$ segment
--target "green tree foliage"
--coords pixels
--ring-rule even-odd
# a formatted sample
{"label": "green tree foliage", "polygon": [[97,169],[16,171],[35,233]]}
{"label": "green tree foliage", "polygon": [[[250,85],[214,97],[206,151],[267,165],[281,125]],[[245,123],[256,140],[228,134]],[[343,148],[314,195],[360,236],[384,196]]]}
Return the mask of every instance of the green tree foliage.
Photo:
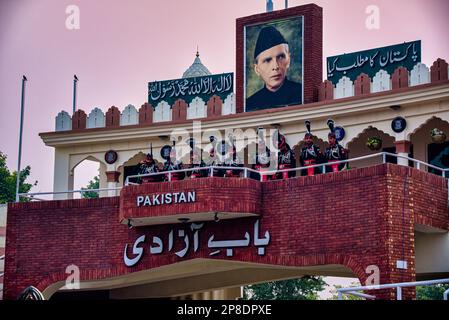
{"label": "green tree foliage", "polygon": [[419,300],[443,300],[443,293],[447,290],[449,289],[449,284],[439,284],[437,285],[416,287],[416,299]]}
{"label": "green tree foliage", "polygon": [[[91,179],[89,182],[89,183],[86,188],[80,188],[83,190],[95,189],[99,189],[100,182],[99,181],[99,176],[95,176],[92,181]],[[88,191],[82,193],[82,197],[85,198],[98,198],[99,196],[98,192]]]}
{"label": "green tree foliage", "polygon": [[[6,162],[7,156],[0,151],[0,203],[15,202],[16,194],[16,187],[17,171],[11,172],[7,167]],[[20,171],[19,179],[19,193],[28,193],[33,186],[37,185],[38,182],[36,181],[32,184],[25,182],[30,174],[31,168],[30,166],[26,166],[25,168]],[[21,197],[20,202],[31,201],[27,198]]]}
{"label": "green tree foliage", "polygon": [[260,284],[252,285],[244,287],[244,299],[247,300],[318,300],[318,292],[322,291],[326,284],[321,277],[305,276],[299,279],[295,279],[271,282]]}

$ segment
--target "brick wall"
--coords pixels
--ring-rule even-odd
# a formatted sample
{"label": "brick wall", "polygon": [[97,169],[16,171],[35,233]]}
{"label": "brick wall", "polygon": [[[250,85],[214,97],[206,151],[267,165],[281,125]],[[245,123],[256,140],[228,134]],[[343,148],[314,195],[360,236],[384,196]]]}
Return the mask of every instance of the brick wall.
{"label": "brick wall", "polygon": [[[372,265],[379,266],[381,283],[415,280],[413,224],[417,222],[449,230],[447,207],[447,187],[443,178],[394,165],[388,164],[366,168],[354,169],[335,174],[322,175],[261,183],[257,181],[211,178],[141,186],[146,191],[186,191],[190,188],[198,188],[197,205],[207,207],[213,197],[202,193],[201,188],[221,188],[214,195],[218,201],[238,203],[248,201],[244,193],[231,193],[238,187],[251,189],[252,195],[260,193],[260,237],[268,230],[271,238],[265,256],[257,255],[257,249],[253,244],[253,231],[256,218],[245,218],[215,222],[206,222],[199,232],[199,246],[197,252],[193,251],[192,244],[184,257],[180,258],[174,253],[184,248],[184,240],[177,236],[180,229],[184,229],[191,238],[193,234],[189,224],[163,225],[128,229],[126,225],[119,224],[120,197],[13,204],[8,207],[5,290],[5,298],[14,299],[26,286],[33,285],[42,291],[51,284],[66,279],[65,268],[72,263],[79,267],[82,280],[105,279],[195,258],[223,259],[289,266],[306,266],[340,264],[350,268],[363,284],[367,278],[366,267]],[[132,245],[139,236],[145,234],[147,250],[152,236],[158,236],[167,244],[167,235],[174,229],[175,239],[173,249],[153,256],[146,250],[140,262],[130,269],[123,264],[123,252],[125,244]],[[207,247],[209,237],[213,234],[216,240],[242,239],[246,231],[252,235],[250,247],[236,248],[232,257],[226,257],[224,250],[218,255],[210,256],[211,249]],[[406,260],[409,266],[407,270],[396,269],[396,260]],[[381,297],[391,299],[394,295],[393,291],[383,291]],[[124,189],[122,196],[135,192],[135,186]],[[412,298],[415,292],[404,290],[404,298]],[[430,199],[434,205],[430,207],[425,199]]]}
{"label": "brick wall", "polygon": [[[174,181],[171,183],[163,183],[157,184],[151,183],[140,186],[130,186],[124,189],[121,194],[120,216],[119,220],[130,218],[137,218],[147,216],[166,216],[187,213],[212,212],[251,213],[260,214],[261,188],[261,184],[255,180],[233,178],[227,179],[223,185],[223,178],[214,178],[180,181]],[[137,207],[136,202],[137,196],[144,195],[161,194],[178,191],[195,191],[197,202],[157,206]]]}

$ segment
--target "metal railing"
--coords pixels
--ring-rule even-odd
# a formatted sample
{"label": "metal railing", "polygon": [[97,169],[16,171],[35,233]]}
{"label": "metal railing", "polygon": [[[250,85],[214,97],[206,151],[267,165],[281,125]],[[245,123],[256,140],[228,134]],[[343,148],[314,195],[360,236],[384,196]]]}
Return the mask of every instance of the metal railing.
{"label": "metal railing", "polygon": [[61,191],[47,192],[25,193],[19,193],[19,197],[22,197],[27,198],[31,200],[48,201],[49,200],[45,199],[38,198],[35,196],[46,195],[68,194],[80,193],[81,197],[84,193],[94,192],[98,192],[97,193],[101,192],[114,191],[121,190],[122,188],[123,187],[119,187],[115,188],[110,188],[88,189],[75,190]]}
{"label": "metal railing", "polygon": [[209,177],[214,177],[214,170],[226,170],[239,171],[243,171],[243,177],[248,179],[248,172],[252,172],[260,175],[260,171],[245,167],[240,167],[218,166],[208,166],[204,167],[197,167],[178,170],[168,171],[163,171],[155,173],[143,174],[131,175],[126,177],[125,182],[125,186],[130,185],[139,184],[128,181],[131,179],[136,178],[141,178],[159,176],[169,177],[167,181],[172,181],[173,174],[178,173],[184,173],[196,171],[207,171]]}
{"label": "metal railing", "polygon": [[[173,175],[179,173],[184,173],[196,171],[208,171],[208,177],[214,177],[214,172],[226,170],[239,171],[243,172],[243,178],[249,178],[249,173],[253,173],[259,176],[259,180],[263,181],[265,176],[272,176],[280,173],[306,170],[312,168],[321,168],[321,173],[326,173],[326,168],[335,165],[345,164],[373,158],[381,157],[382,163],[386,163],[388,156],[397,158],[397,159],[401,158],[412,162],[418,171],[423,167],[431,168],[440,172],[443,177],[449,177],[448,169],[441,168],[423,161],[397,154],[385,152],[382,152],[373,154],[329,163],[325,163],[288,169],[264,171],[262,170],[256,170],[246,167],[211,166],[190,168],[170,171],[163,171],[155,173],[131,175],[126,177],[125,182],[125,186],[132,185],[139,185],[140,183],[129,181],[132,179],[139,179],[147,177],[152,177],[161,176],[166,177],[169,182],[173,180]],[[117,188],[88,189],[48,192],[26,193],[20,193],[19,196],[28,198],[31,200],[37,200],[46,201],[46,199],[41,199],[35,196],[46,195],[68,194],[92,192],[113,191],[120,190],[121,186]]]}
{"label": "metal railing", "polygon": [[[396,289],[396,300],[402,300],[402,288],[407,287],[425,286],[438,284],[442,284],[449,283],[449,277],[444,279],[432,280],[425,281],[409,282],[390,284],[377,285],[363,286],[343,288],[337,289],[338,295],[338,300],[343,300],[343,294],[350,294],[356,296],[362,297],[368,299],[376,299],[377,296],[356,292],[362,290],[371,290],[392,289]],[[449,291],[449,289],[444,292],[444,300],[447,300]]]}
{"label": "metal railing", "polygon": [[130,179],[137,178],[161,176],[161,175],[168,176],[168,181],[171,181],[172,175],[175,173],[180,173],[194,171],[209,170],[209,177],[213,177],[214,170],[240,170],[244,172],[243,177],[248,178],[248,172],[253,172],[260,175],[260,181],[262,181],[264,175],[270,176],[279,173],[298,171],[306,170],[310,168],[321,168],[322,173],[326,173],[326,168],[335,165],[344,164],[378,157],[382,156],[382,163],[387,163],[387,156],[405,159],[416,164],[416,169],[421,170],[422,166],[440,171],[443,177],[447,177],[446,173],[449,169],[445,169],[410,157],[386,152],[381,152],[379,153],[373,154],[350,159],[332,162],[294,168],[268,171],[260,171],[245,167],[232,167],[216,166],[198,167],[186,169],[169,171],[164,171],[155,173],[132,175],[128,176],[125,181],[125,185],[138,184],[129,181]]}
{"label": "metal railing", "polygon": [[[1,255],[3,256],[0,256],[0,261],[4,260],[5,259],[5,255]],[[0,277],[1,277],[5,274],[3,273],[4,272],[0,273]]]}
{"label": "metal railing", "polygon": [[[4,299],[3,298],[3,288],[0,288],[0,300]],[[1,255],[3,256],[0,256],[0,261],[1,261],[5,259],[5,255]],[[0,278],[4,276],[4,272],[3,272],[1,273],[0,274]]]}

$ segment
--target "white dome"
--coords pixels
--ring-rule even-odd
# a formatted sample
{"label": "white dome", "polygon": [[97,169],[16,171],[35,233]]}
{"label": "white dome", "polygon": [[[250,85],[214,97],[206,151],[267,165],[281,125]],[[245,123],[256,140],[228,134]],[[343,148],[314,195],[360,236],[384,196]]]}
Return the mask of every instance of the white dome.
{"label": "white dome", "polygon": [[203,76],[211,75],[211,73],[202,63],[199,57],[199,53],[197,50],[196,57],[193,63],[183,74],[182,78],[198,77]]}

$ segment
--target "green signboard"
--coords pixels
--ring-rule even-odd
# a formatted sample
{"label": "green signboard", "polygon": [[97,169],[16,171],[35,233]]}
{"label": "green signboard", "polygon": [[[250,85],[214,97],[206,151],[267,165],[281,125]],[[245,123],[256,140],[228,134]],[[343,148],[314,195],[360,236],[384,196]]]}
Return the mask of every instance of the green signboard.
{"label": "green signboard", "polygon": [[366,74],[372,79],[380,69],[387,71],[391,75],[397,67],[401,66],[407,68],[410,72],[417,63],[421,62],[421,40],[389,46],[363,51],[335,56],[327,57],[327,78],[335,85],[344,75],[353,81],[362,73]]}
{"label": "green signboard", "polygon": [[190,103],[195,97],[199,97],[206,103],[213,95],[217,95],[224,101],[229,94],[233,92],[233,73],[223,73],[225,74],[220,74],[205,76],[170,80],[153,82],[148,83],[148,102],[155,108],[160,101],[166,101],[169,105],[173,105],[174,102],[179,99],[183,99],[186,103]]}

